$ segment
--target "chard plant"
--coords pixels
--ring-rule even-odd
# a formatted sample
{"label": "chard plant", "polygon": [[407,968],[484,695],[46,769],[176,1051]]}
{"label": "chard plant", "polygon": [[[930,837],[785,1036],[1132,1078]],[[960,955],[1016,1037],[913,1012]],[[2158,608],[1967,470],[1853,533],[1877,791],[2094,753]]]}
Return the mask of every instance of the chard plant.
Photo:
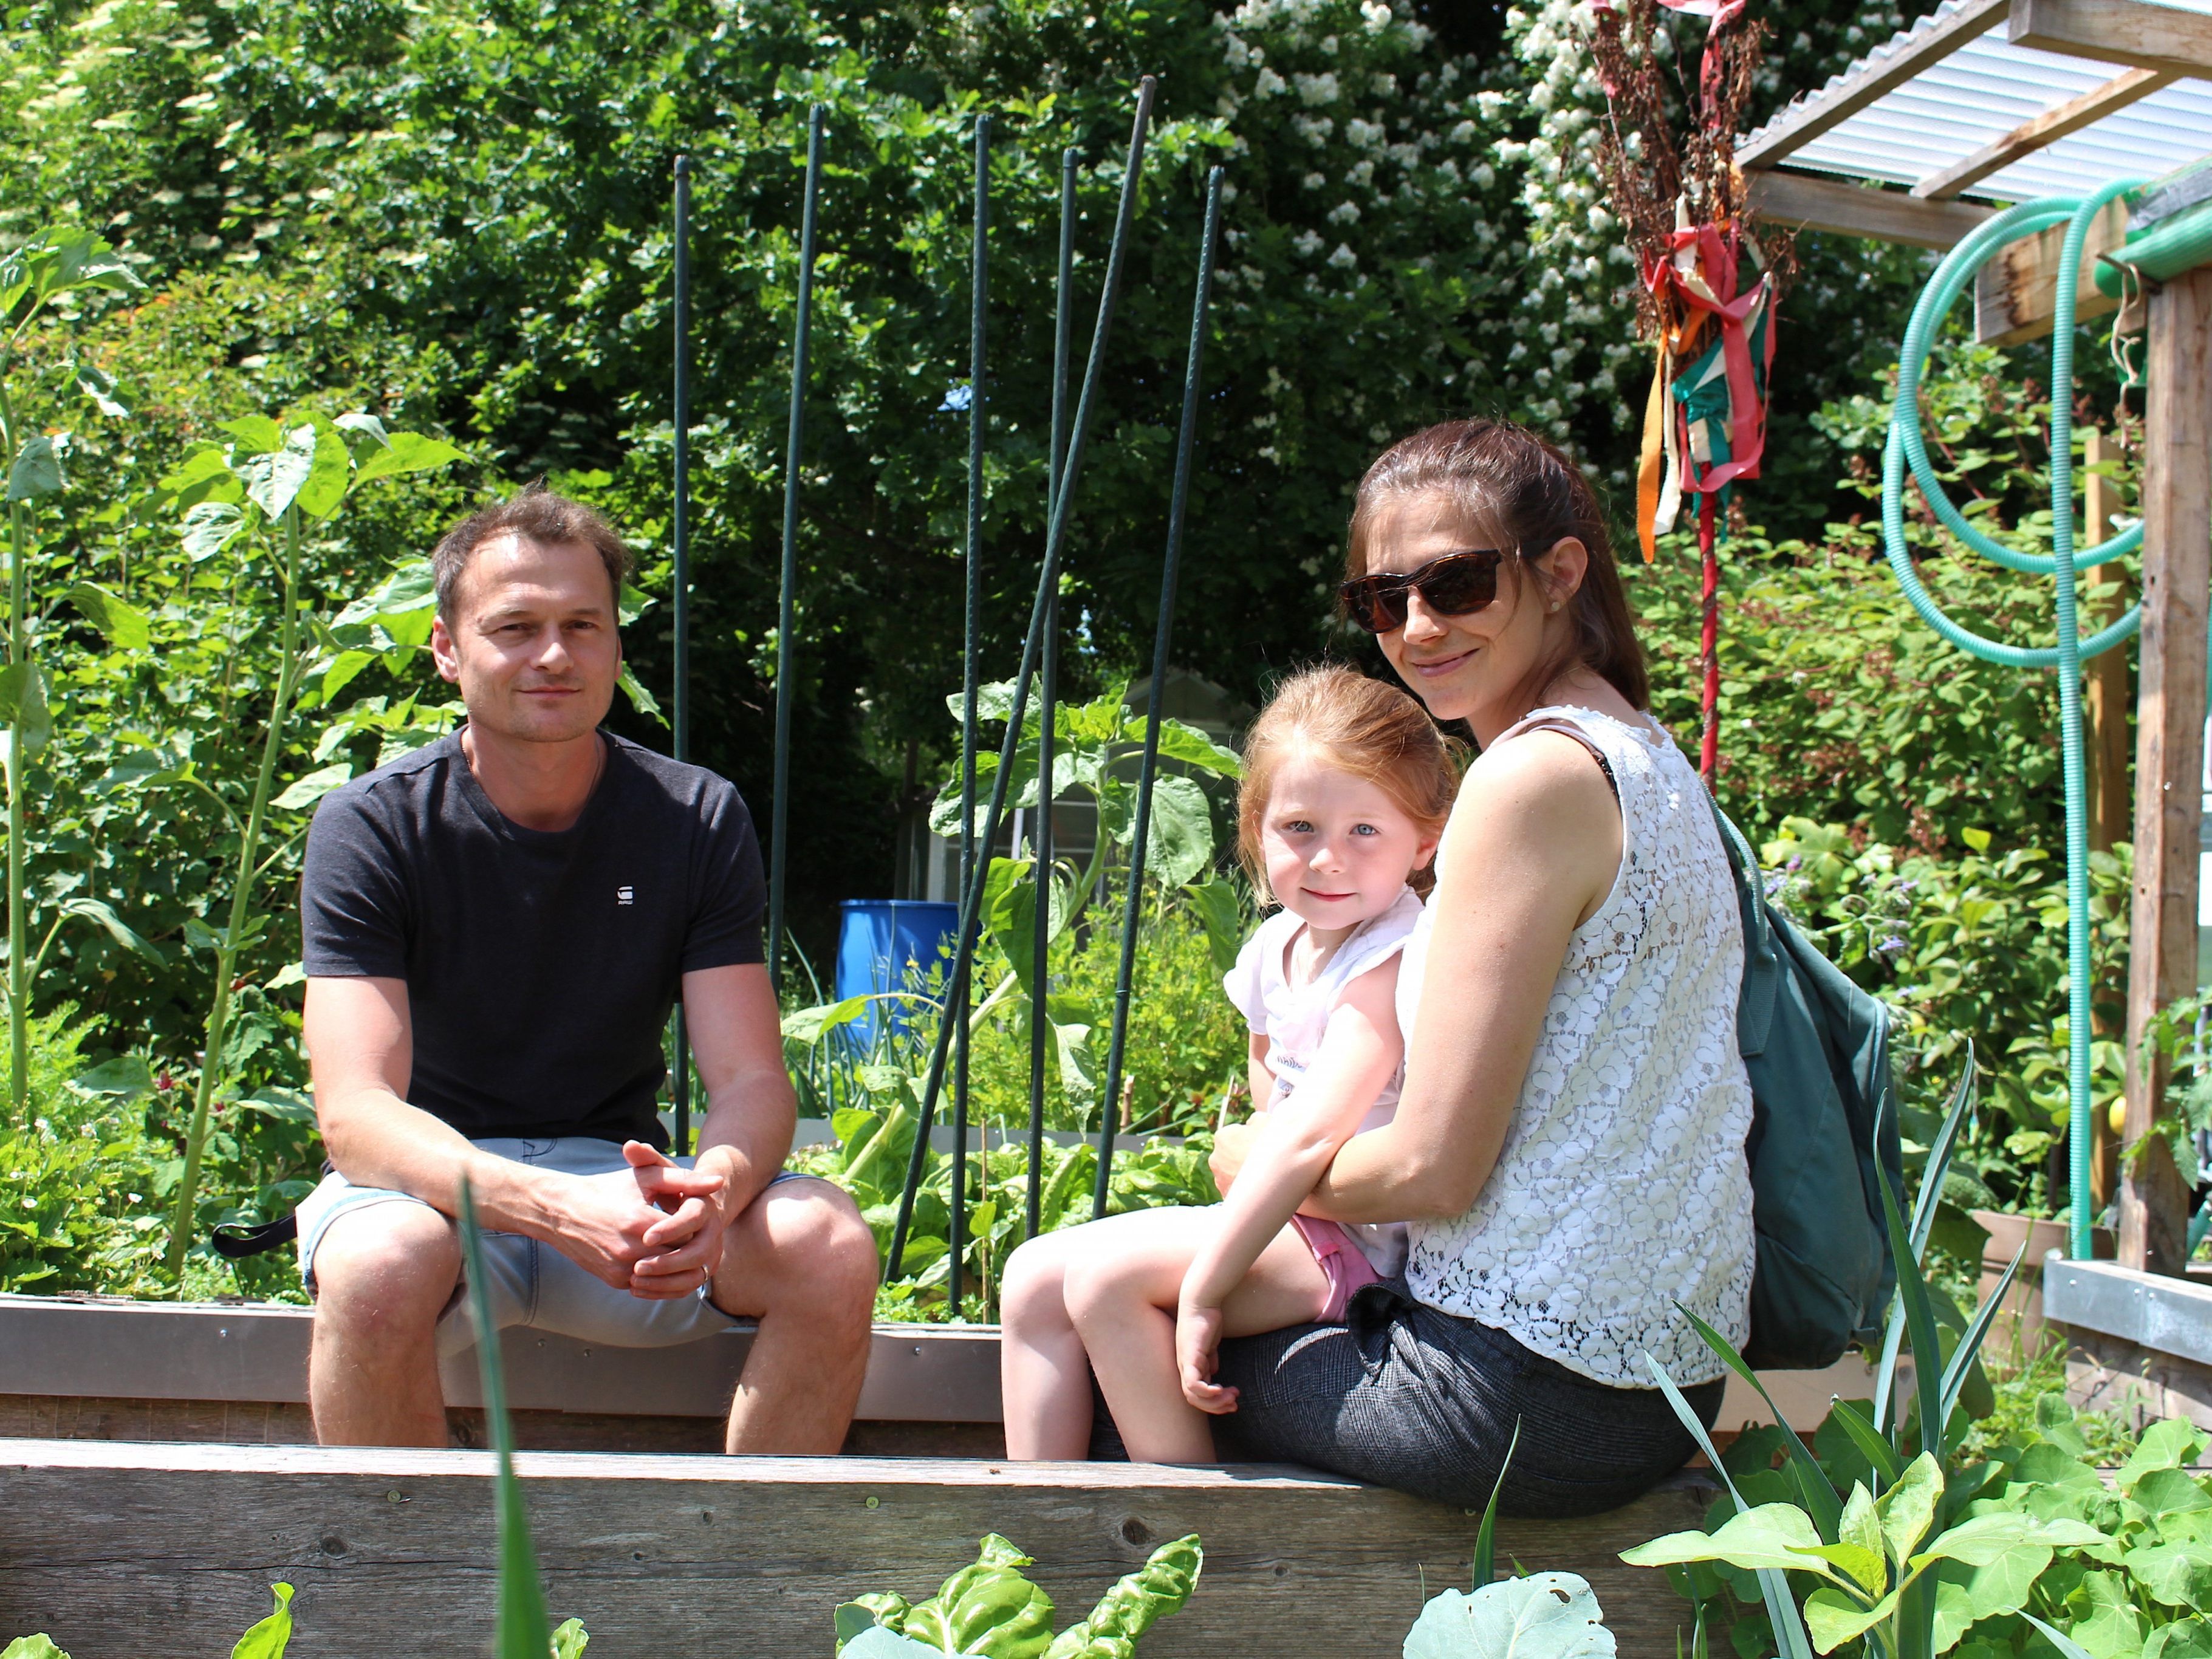
{"label": "chard plant", "polygon": [[984,1659],[1127,1659],[1139,1639],[1157,1620],[1181,1610],[1195,1589],[1204,1561],[1200,1540],[1194,1534],[1163,1544],[1139,1569],[1111,1585],[1088,1615],[1054,1635],[1054,1607],[1049,1596],[1019,1571],[1034,1559],[994,1533],[981,1539],[976,1561],[948,1577],[935,1595],[917,1604],[890,1592],[866,1595],[836,1609],[836,1652],[844,1659],[940,1659],[946,1655],[982,1656]]}
{"label": "chard plant", "polygon": [[[195,1204],[211,1107],[234,1067],[228,1042],[240,954],[262,938],[272,918],[253,904],[259,879],[286,848],[263,850],[272,808],[301,813],[351,775],[351,763],[341,758],[300,778],[279,793],[275,786],[292,715],[312,678],[313,699],[325,702],[383,650],[404,657],[428,635],[429,599],[386,586],[373,600],[384,609],[366,615],[350,608],[333,623],[310,617],[303,640],[300,565],[303,538],[326,528],[356,491],[377,480],[445,467],[461,455],[452,445],[421,434],[390,432],[372,415],[252,416],[222,424],[229,441],[198,449],[161,485],[182,512],[181,533],[186,553],[201,560],[237,544],[278,585],[280,596],[270,695],[258,768],[243,808],[196,776],[189,757],[152,753],[128,781],[142,787],[195,787],[216,801],[237,838],[238,850],[224,927],[187,938],[214,955],[215,970],[202,1059],[174,1199],[167,1265],[172,1280],[180,1280],[196,1219]],[[392,715],[382,705],[337,723],[338,739],[317,750],[321,760],[368,721]]]}
{"label": "chard plant", "polygon": [[[38,952],[30,948],[33,907],[27,872],[28,763],[52,736],[52,713],[36,655],[30,573],[37,526],[64,490],[69,434],[32,430],[17,411],[22,374],[44,388],[74,392],[106,416],[128,416],[113,384],[96,366],[75,356],[60,364],[27,367],[21,359],[21,344],[34,321],[64,301],[94,292],[131,293],[145,284],[106,241],[82,228],[52,228],[36,234],[0,259],[0,466],[4,466],[8,532],[8,622],[6,665],[0,672],[0,717],[8,727],[0,757],[6,773],[9,1073],[9,1097],[20,1118],[28,1107],[31,988],[61,926],[71,916],[83,916],[106,927],[125,947],[159,957],[102,902],[82,895],[63,901]],[[118,644],[146,644],[146,619],[120,599],[89,582],[81,582],[66,595]]]}

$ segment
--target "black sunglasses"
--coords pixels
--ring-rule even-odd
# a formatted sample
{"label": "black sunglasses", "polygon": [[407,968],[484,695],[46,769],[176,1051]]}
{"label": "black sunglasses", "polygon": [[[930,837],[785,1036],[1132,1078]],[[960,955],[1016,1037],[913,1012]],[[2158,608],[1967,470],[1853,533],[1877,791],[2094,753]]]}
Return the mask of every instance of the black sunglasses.
{"label": "black sunglasses", "polygon": [[1403,628],[1407,617],[1407,592],[1418,591],[1425,606],[1438,614],[1457,616],[1480,611],[1496,599],[1498,568],[1506,555],[1496,549],[1451,552],[1431,560],[1411,573],[1370,574],[1347,580],[1339,589],[1343,609],[1355,625],[1370,633],[1379,634]]}

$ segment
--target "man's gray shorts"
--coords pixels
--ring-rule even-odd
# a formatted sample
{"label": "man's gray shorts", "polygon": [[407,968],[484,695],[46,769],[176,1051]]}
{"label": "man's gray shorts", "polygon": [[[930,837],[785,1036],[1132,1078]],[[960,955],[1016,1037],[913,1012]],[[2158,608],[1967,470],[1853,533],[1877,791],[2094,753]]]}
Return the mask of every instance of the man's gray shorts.
{"label": "man's gray shorts", "polygon": [[[615,1347],[656,1347],[681,1344],[714,1334],[740,1322],[708,1301],[705,1291],[673,1299],[649,1300],[607,1284],[550,1246],[518,1234],[487,1231],[482,1237],[494,1327],[524,1326]],[[333,1219],[354,1211],[387,1202],[431,1206],[405,1192],[356,1186],[333,1170],[297,1208],[297,1248],[302,1278],[312,1296],[315,1289],[313,1265],[315,1249]],[[478,1150],[538,1168],[579,1176],[599,1175],[628,1168],[621,1144],[592,1138],[568,1137],[556,1139],[491,1138],[471,1142]],[[441,1357],[466,1350],[475,1339],[464,1298],[457,1289],[436,1327]],[[802,1177],[786,1170],[773,1177],[769,1185]],[[687,1156],[674,1161],[689,1169],[696,1161]]]}

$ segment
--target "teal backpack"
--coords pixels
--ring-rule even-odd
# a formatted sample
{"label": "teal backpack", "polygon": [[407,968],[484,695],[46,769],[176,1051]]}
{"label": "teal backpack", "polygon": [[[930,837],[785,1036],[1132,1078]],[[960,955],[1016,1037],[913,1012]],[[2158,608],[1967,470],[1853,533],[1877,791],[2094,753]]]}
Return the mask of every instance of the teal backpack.
{"label": "teal backpack", "polygon": [[1876,1168],[1886,1170],[1893,1193],[1903,1192],[1896,1085],[1890,1065],[1888,1015],[1881,1002],[1849,980],[1767,902],[1758,863],[1741,831],[1714,805],[1737,890],[1747,951],[1738,1016],[1738,1042],[1753,1094],[1753,1120],[1747,1146],[1753,1194],[1756,1259],[1746,1359],[1756,1369],[1811,1370],[1833,1364],[1852,1341],[1877,1337],[1895,1282]]}

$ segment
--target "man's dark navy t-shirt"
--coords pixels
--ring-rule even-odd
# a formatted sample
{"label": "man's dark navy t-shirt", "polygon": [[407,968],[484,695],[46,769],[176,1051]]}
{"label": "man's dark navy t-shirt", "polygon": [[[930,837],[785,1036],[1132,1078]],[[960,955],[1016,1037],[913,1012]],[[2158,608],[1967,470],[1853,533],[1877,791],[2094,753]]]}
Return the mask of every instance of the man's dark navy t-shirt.
{"label": "man's dark navy t-shirt", "polygon": [[606,735],[605,769],[576,824],[563,832],[536,832],[505,819],[476,781],[455,734],[343,786],[319,804],[306,851],[301,910],[307,975],[403,978],[409,990],[414,1059],[407,1099],[471,1138],[585,1136],[668,1145],[654,1109],[665,1072],[661,1037],[684,972],[761,961],[765,888],[755,829],[734,787],[719,776]]}

